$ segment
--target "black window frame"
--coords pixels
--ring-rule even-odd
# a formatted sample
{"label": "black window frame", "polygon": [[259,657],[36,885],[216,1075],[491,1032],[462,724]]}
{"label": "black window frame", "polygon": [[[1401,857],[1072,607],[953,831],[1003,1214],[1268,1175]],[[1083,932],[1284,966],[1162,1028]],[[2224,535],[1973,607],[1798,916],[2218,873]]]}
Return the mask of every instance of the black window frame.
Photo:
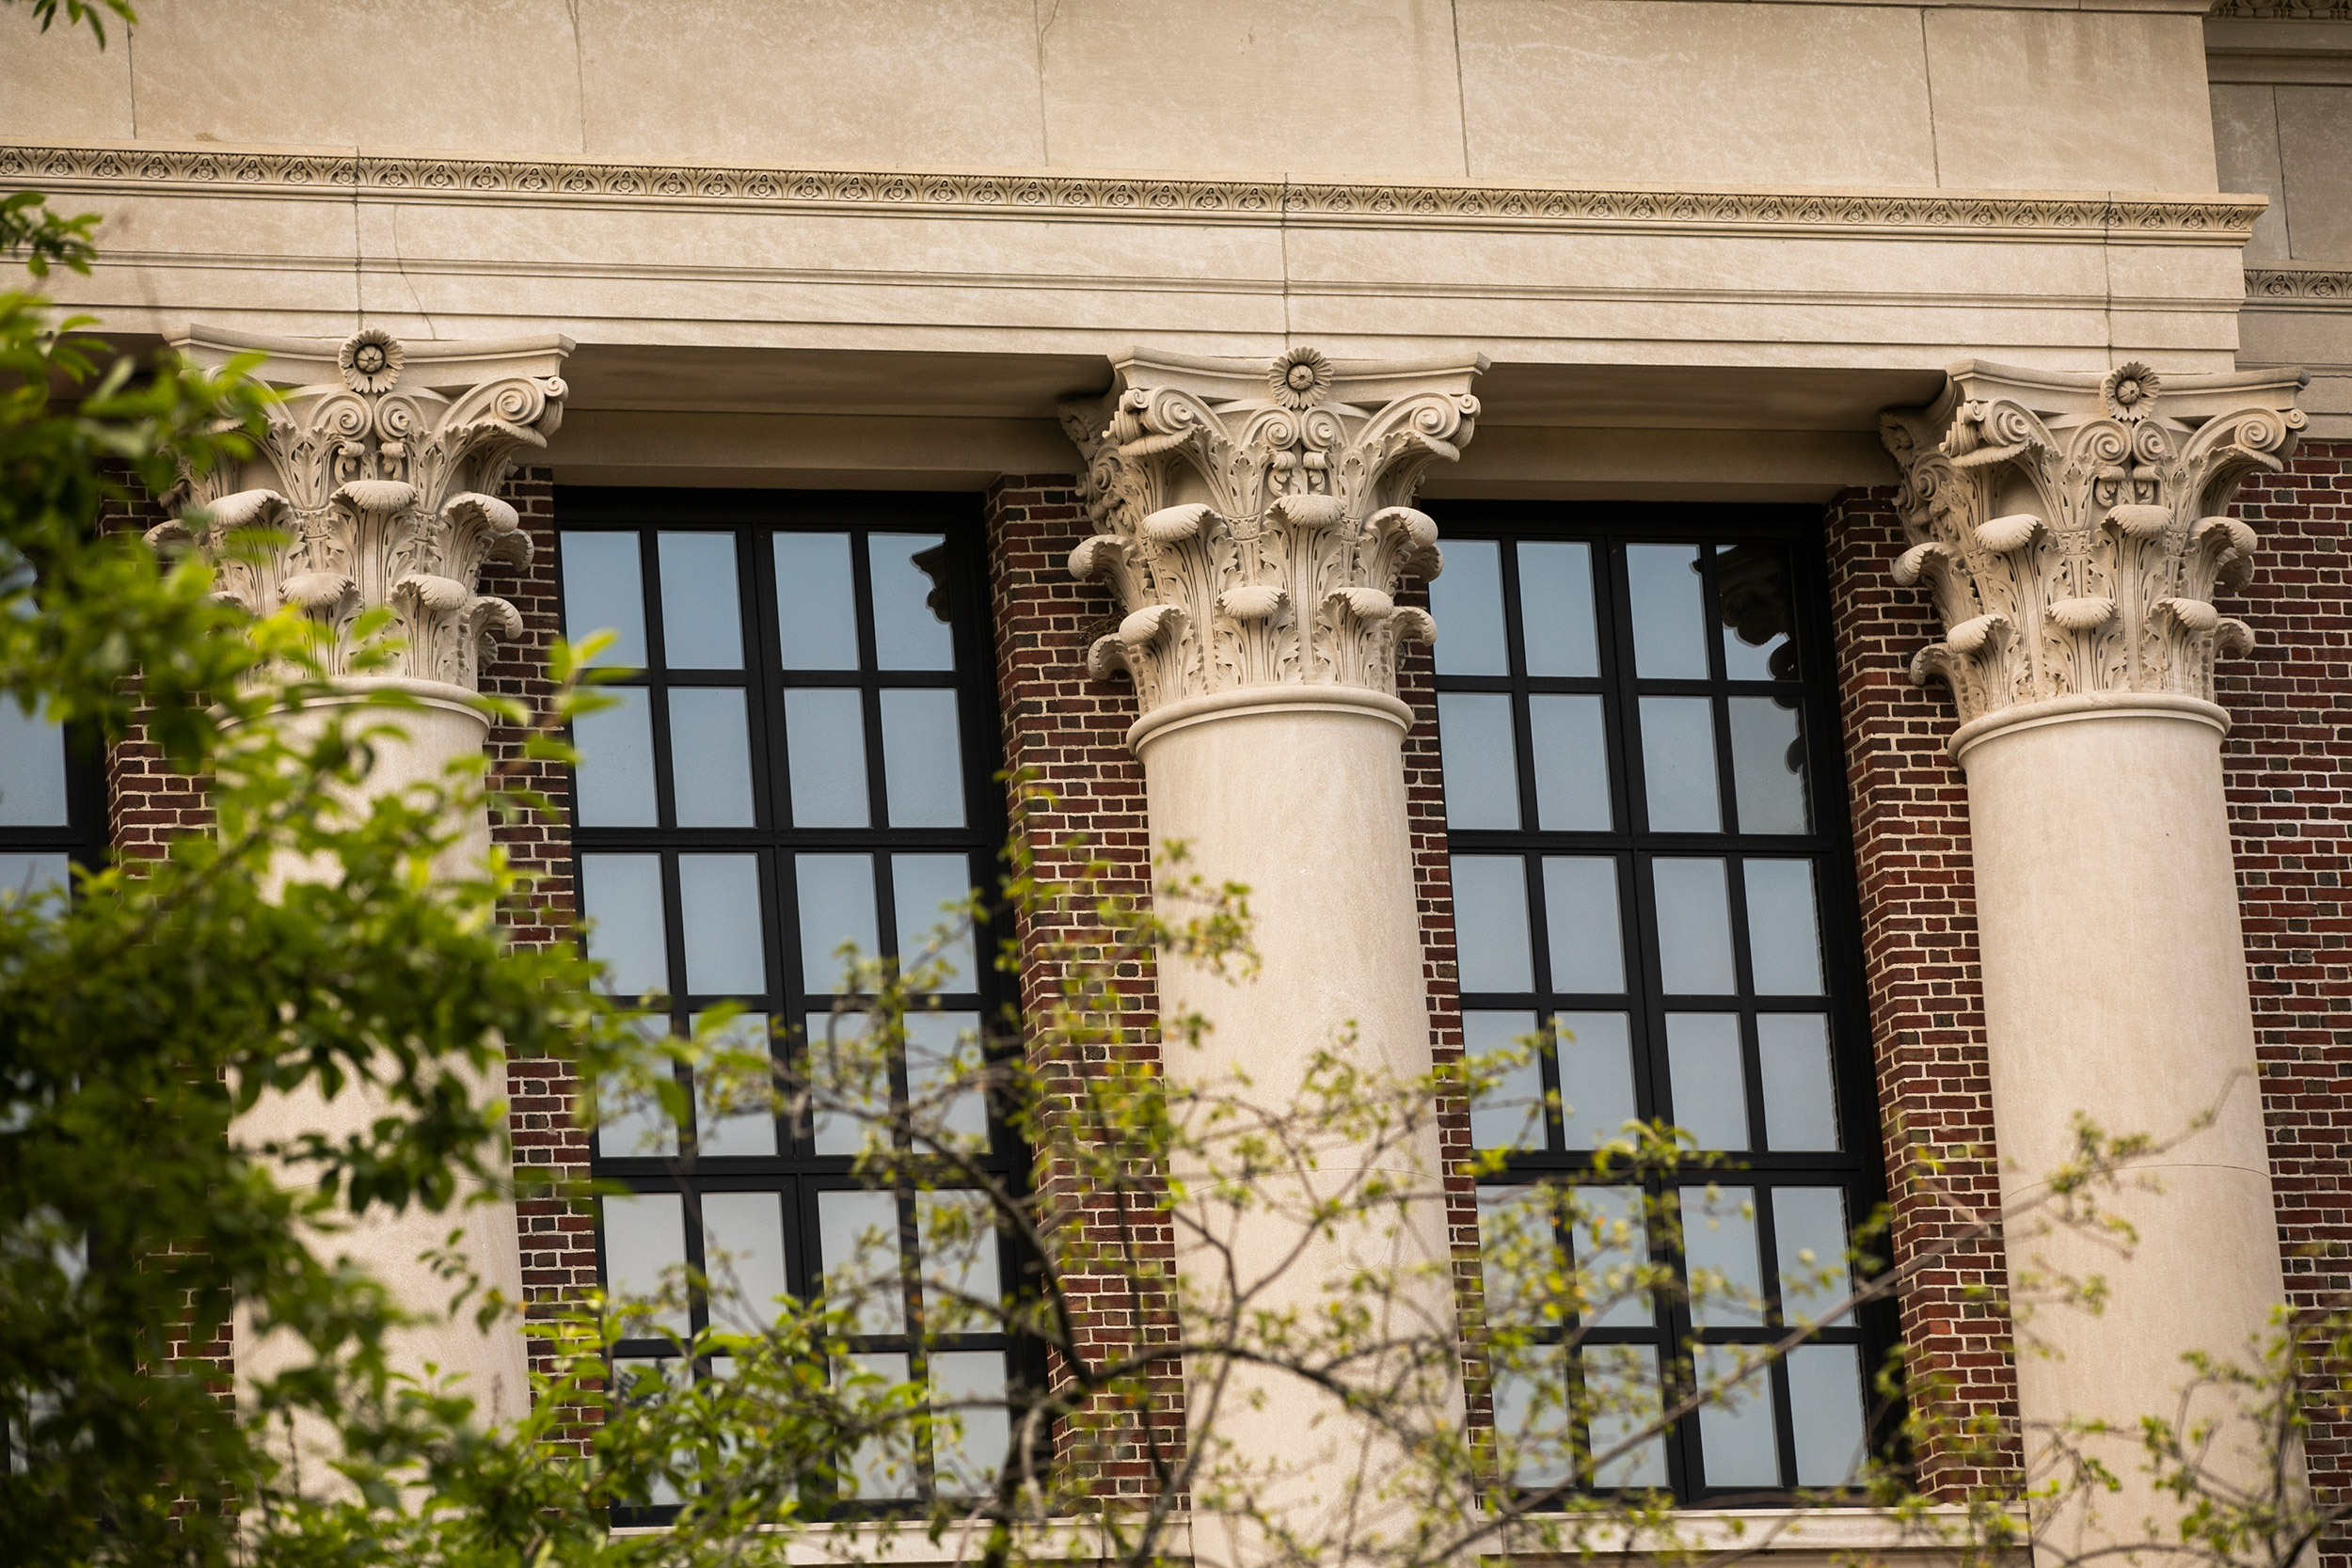
{"label": "black window frame", "polygon": [[[1821,512],[1814,506],[1668,502],[1428,500],[1444,540],[1582,541],[1592,545],[1599,673],[1592,677],[1528,676],[1516,548],[1501,550],[1507,675],[1435,674],[1434,690],[1510,693],[1521,824],[1518,830],[1448,828],[1449,854],[1519,856],[1526,869],[1533,992],[1462,992],[1461,1008],[1533,1012],[1546,1035],[1555,1014],[1626,1009],[1633,1051],[1637,1111],[1645,1120],[1672,1116],[1673,1099],[1663,1024],[1667,1011],[1739,1012],[1751,1146],[1727,1167],[1644,1183],[1649,1200],[1709,1181],[1753,1189],[1767,1311],[1756,1327],[1694,1329],[1687,1302],[1659,1302],[1651,1329],[1587,1327],[1581,1342],[1655,1344],[1669,1366],[1693,1342],[1764,1345],[1783,1336],[1771,1188],[1777,1185],[1843,1188],[1850,1232],[1862,1227],[1887,1196],[1832,627]],[[1725,832],[1649,832],[1639,731],[1632,716],[1639,696],[1800,694],[1811,831],[1804,835],[1735,833],[1737,803],[1726,703],[1712,707],[1717,782]],[[1703,551],[1708,680],[1655,679],[1635,675],[1625,546],[1772,544],[1787,549],[1799,674],[1794,682],[1737,681],[1726,678],[1713,549]],[[1720,859],[1725,863],[1739,998],[1677,996],[1662,991],[1649,862],[1657,858]],[[1628,989],[1623,994],[1552,993],[1541,871],[1546,854],[1611,859],[1616,865]],[[1772,1011],[1827,1015],[1841,1149],[1837,1154],[1766,1150],[1756,1016]],[[1613,813],[1608,832],[1540,829],[1527,695],[1549,692],[1597,693],[1602,702]],[[1810,861],[1820,931],[1824,997],[1761,997],[1752,990],[1742,861],[1777,858]],[[1678,1503],[1713,1506],[1782,1499],[1800,1489],[1786,1363],[1771,1370],[1778,1486],[1706,1484],[1696,1414],[1684,1418],[1664,1443],[1669,1489]],[[1902,1413],[1875,1398],[1876,1375],[1900,1337],[1892,1300],[1870,1303],[1815,1339],[1860,1347],[1865,1431],[1873,1454],[1898,1450]],[[1502,1175],[1482,1179],[1482,1187],[1574,1181],[1592,1169],[1592,1154],[1562,1148],[1558,1117],[1548,1112],[1547,1148],[1510,1152]],[[1557,1055],[1547,1051],[1542,1067],[1547,1096],[1561,1089]],[[1888,1245],[1882,1232],[1862,1248],[1883,1260]]]}
{"label": "black window frame", "polygon": [[[1009,818],[1001,784],[1001,736],[980,498],[965,493],[714,489],[557,485],[554,498],[559,614],[564,535],[589,532],[634,533],[639,539],[648,667],[613,683],[647,690],[659,822],[675,821],[666,691],[678,687],[741,687],[747,693],[755,827],[580,827],[576,800],[567,814],[572,853],[660,853],[673,1027],[729,996],[688,992],[676,853],[758,853],[761,900],[768,916],[765,1002],[782,1051],[805,1052],[810,1024],[821,1032],[838,996],[807,990],[790,863],[795,853],[858,852],[874,857],[876,933],[882,957],[897,957],[898,927],[890,867],[893,853],[963,853],[971,884],[992,900]],[[959,829],[791,826],[784,697],[787,687],[850,689],[861,692],[870,823],[886,822],[880,692],[891,689],[953,689],[958,705],[966,825]],[[820,1193],[872,1189],[852,1173],[855,1156],[815,1153],[812,1128],[780,1128],[777,1155],[700,1159],[683,1128],[677,1155],[609,1156],[592,1143],[591,1173],[643,1192],[681,1194],[688,1266],[698,1273],[706,1261],[699,1193],[777,1192],[783,1196],[785,1274],[791,1294],[807,1301],[823,1293],[817,1242]],[[663,664],[658,533],[707,532],[735,539],[744,641],[740,672],[671,671]],[[772,537],[776,532],[850,533],[860,655],[857,669],[788,670],[782,666]],[[932,575],[951,599],[952,672],[877,669],[868,535],[941,534],[946,542],[943,572]],[[940,995],[940,1010],[977,1014],[987,1050],[1018,1050],[1000,1026],[1018,997],[993,965],[1002,925],[993,914],[973,930],[974,988]],[[860,1337],[855,1351],[906,1354],[914,1380],[927,1377],[917,1281],[915,1199],[912,1188],[898,1192],[905,1329],[898,1335]],[[1023,1395],[1045,1386],[1042,1349],[1009,1335],[962,1336],[931,1347],[1004,1353],[1016,1430]],[[932,1475],[927,1449],[906,1497],[809,1499],[829,1517],[888,1516],[927,1506]],[[1018,1196],[1032,1179],[1029,1155],[991,1104],[988,1170]],[[615,1509],[615,1523],[660,1523],[675,1515],[675,1506]],[[1023,1259],[1000,1240],[999,1275],[1008,1291],[1021,1291]],[[615,1357],[662,1360],[666,1340],[623,1340]],[[610,1278],[601,1203],[596,1235],[599,1278]],[[695,1291],[689,1323],[698,1331],[708,1321],[707,1300]],[[894,1096],[907,1092],[903,1062],[893,1067]]]}
{"label": "black window frame", "polygon": [[[0,853],[65,854],[70,867],[93,872],[104,869],[114,856],[109,794],[110,754],[93,725],[75,721],[61,727],[67,822],[60,825],[0,825]],[[14,703],[14,698],[0,697],[0,701]],[[13,894],[13,886],[0,889]]]}

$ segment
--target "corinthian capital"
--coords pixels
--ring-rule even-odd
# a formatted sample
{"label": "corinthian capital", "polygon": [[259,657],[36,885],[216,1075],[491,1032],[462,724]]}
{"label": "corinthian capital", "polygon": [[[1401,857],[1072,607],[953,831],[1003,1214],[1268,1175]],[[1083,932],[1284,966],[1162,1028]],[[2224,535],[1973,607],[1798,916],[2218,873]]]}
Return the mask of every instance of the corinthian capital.
{"label": "corinthian capital", "polygon": [[1470,388],[1486,360],[1396,364],[1334,362],[1303,346],[1263,365],[1132,353],[1114,360],[1115,386],[1103,401],[1063,406],[1063,424],[1086,458],[1085,496],[1096,532],[1071,554],[1073,575],[1110,579],[1127,615],[1089,650],[1089,670],[1099,679],[1123,669],[1133,676],[1143,713],[1184,699],[1261,685],[1335,683],[1394,695],[1396,644],[1435,635],[1427,613],[1396,606],[1393,595],[1406,573],[1434,578],[1439,567],[1436,524],[1408,503],[1430,465],[1457,457],[1480,408]]}
{"label": "corinthian capital", "polygon": [[[205,515],[195,531],[179,521],[158,527],[150,540],[192,540],[215,564],[219,594],[263,616],[293,605],[331,630],[327,673],[345,673],[354,652],[353,623],[369,610],[390,610],[391,662],[383,673],[474,689],[492,639],[517,636],[522,621],[511,603],[476,593],[480,570],[490,562],[527,564],[532,551],[513,507],[494,495],[520,454],[542,447],[560,422],[566,386],[558,373],[573,344],[564,338],[405,344],[381,330],[365,329],[342,341],[250,338],[192,329],[172,341],[191,360],[216,366],[237,352],[266,352],[261,377],[282,391],[255,456],[242,470],[188,477],[179,499]],[[224,547],[234,530],[277,529],[287,542],[260,557]]]}
{"label": "corinthian capital", "polygon": [[1919,651],[1911,667],[1915,683],[1941,678],[1955,693],[1963,724],[2028,703],[2090,693],[2163,693],[2213,702],[2215,660],[2251,651],[2250,628],[2216,610],[2216,591],[2242,588],[2251,576],[2258,540],[2228,509],[2247,475],[2280,469],[2306,419],[2295,405],[2301,372],[2162,376],[2143,364],[2125,364],[2103,375],[2047,372],[1967,361],[1950,367],[1946,392],[1929,408],[1883,415],[1881,435],[1902,474],[1899,505],[1911,546],[1894,566],[1898,583],[1929,585],[1946,629],[1945,640]]}

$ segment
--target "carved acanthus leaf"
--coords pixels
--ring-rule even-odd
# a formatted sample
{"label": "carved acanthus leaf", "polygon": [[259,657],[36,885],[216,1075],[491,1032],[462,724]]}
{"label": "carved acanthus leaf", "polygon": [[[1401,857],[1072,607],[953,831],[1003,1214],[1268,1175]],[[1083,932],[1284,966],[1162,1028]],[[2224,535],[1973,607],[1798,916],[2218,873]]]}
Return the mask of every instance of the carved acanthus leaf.
{"label": "carved acanthus leaf", "polygon": [[1073,576],[1107,580],[1127,614],[1116,632],[1096,641],[1088,663],[1097,678],[1127,671],[1146,714],[1165,704],[1250,685],[1339,683],[1394,695],[1398,643],[1435,637],[1428,613],[1395,602],[1406,576],[1436,577],[1440,565],[1435,522],[1409,503],[1429,465],[1454,459],[1474,430],[1479,403],[1469,389],[1485,362],[1409,367],[1339,364],[1301,347],[1264,366],[1131,356],[1118,361],[1114,391],[1099,404],[1065,405],[1061,421],[1085,457],[1084,493],[1095,532],[1070,554]]}
{"label": "carved acanthus leaf", "polygon": [[[191,545],[214,563],[221,595],[262,616],[291,605],[333,632],[324,656],[327,674],[348,673],[355,652],[353,626],[370,610],[390,610],[388,673],[478,689],[481,666],[496,640],[519,635],[521,620],[511,603],[477,593],[480,572],[490,563],[527,564],[532,552],[514,508],[493,495],[522,451],[542,447],[560,421],[566,384],[554,374],[498,374],[438,388],[404,386],[419,370],[403,344],[378,329],[366,329],[318,357],[333,364],[335,379],[304,386],[275,380],[281,392],[256,458],[242,470],[186,476],[181,498],[185,521],[162,525],[148,535],[155,546]],[[259,549],[230,536],[252,529],[275,531],[279,542]]]}
{"label": "carved acanthus leaf", "polygon": [[2099,374],[2069,375],[1968,361],[1951,368],[1947,392],[1931,407],[1883,416],[1881,434],[1902,476],[1899,505],[1910,546],[1892,568],[1897,583],[1929,588],[1947,637],[1913,660],[1914,681],[1943,680],[1954,690],[1963,722],[2022,705],[2084,692],[2165,692],[2213,700],[2215,658],[2251,651],[2251,631],[2214,608],[2216,592],[2241,589],[2249,578],[2257,542],[2251,529],[2225,512],[2247,475],[2280,468],[2304,423],[2293,372],[2163,376],[2137,362]]}

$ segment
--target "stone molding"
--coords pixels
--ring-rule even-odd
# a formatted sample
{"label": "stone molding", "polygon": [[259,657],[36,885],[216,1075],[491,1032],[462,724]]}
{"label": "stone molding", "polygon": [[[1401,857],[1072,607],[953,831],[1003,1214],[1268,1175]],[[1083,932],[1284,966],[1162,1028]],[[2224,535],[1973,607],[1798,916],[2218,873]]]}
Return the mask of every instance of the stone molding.
{"label": "stone molding", "polygon": [[2273,301],[2301,306],[2315,305],[2352,309],[2352,269],[2333,267],[2274,267],[2245,270],[2247,303],[2258,307]]}
{"label": "stone molding", "polygon": [[[556,372],[572,345],[565,338],[407,345],[380,329],[364,328],[340,342],[261,338],[188,328],[171,341],[191,361],[216,367],[237,352],[268,352],[258,377],[281,391],[255,457],[240,470],[184,476],[175,510],[203,515],[195,528],[177,520],[150,531],[151,543],[192,543],[215,564],[218,594],[261,616],[292,605],[333,632],[325,660],[330,676],[349,673],[355,621],[370,610],[390,610],[391,662],[373,674],[475,690],[493,639],[519,636],[522,619],[511,603],[475,592],[482,567],[493,562],[524,566],[533,551],[514,507],[495,494],[522,451],[541,448],[560,423],[566,386]],[[280,530],[288,543],[257,555],[230,545],[235,530]]]}
{"label": "stone molding", "polygon": [[2294,401],[2306,377],[2297,370],[2165,377],[2144,364],[2125,363],[2101,375],[2033,371],[1972,360],[1948,366],[1947,389],[1931,407],[1883,415],[1880,433],[1901,475],[1898,504],[1911,546],[1892,569],[1898,584],[1929,586],[1947,636],[1917,653],[1910,670],[1915,684],[1940,678],[1954,691],[1963,730],[1991,716],[2058,699],[2098,693],[2166,693],[2213,704],[2215,660],[2251,651],[2251,629],[2216,609],[2215,594],[2249,581],[2258,543],[2250,527],[2226,511],[2246,476],[2280,470],[2306,421]]}
{"label": "stone molding", "polygon": [[1086,459],[1082,491],[1095,532],[1071,553],[1073,575],[1110,581],[1126,617],[1089,650],[1088,670],[1099,680],[1123,669],[1134,680],[1144,722],[1163,706],[1255,687],[1276,696],[1327,683],[1395,697],[1398,641],[1435,638],[1428,613],[1394,602],[1405,575],[1436,576],[1440,566],[1435,522],[1408,503],[1429,466],[1456,458],[1473,432],[1480,404],[1469,388],[1487,361],[1334,362],[1311,347],[1294,347],[1266,364],[1129,352],[1113,359],[1114,384],[1104,399],[1063,405],[1062,424]]}
{"label": "stone molding", "polygon": [[2259,197],[2168,194],[1966,192],[1911,189],[1726,189],[1337,182],[1271,179],[1171,179],[1108,174],[962,171],[855,171],[552,160],[475,159],[311,150],[118,145],[0,145],[0,182],[30,181],[61,192],[249,193],[344,200],[362,192],[373,199],[771,210],[1172,223],[1515,229],[1987,237],[2244,245],[2266,203]]}

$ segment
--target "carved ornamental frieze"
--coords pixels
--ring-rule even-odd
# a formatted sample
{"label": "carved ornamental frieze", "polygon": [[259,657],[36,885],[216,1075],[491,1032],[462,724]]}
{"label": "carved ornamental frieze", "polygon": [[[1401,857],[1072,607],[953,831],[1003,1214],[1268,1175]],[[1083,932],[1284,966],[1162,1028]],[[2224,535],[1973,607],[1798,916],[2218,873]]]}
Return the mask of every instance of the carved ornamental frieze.
{"label": "carved ornamental frieze", "polygon": [[[540,344],[432,345],[431,382],[411,370],[406,346],[383,331],[367,328],[333,350],[334,381],[291,384],[281,375],[328,368],[324,353],[273,355],[260,373],[282,389],[255,461],[239,472],[187,477],[179,510],[201,521],[164,523],[148,536],[155,544],[192,541],[215,565],[219,594],[262,616],[293,606],[329,630],[324,657],[329,675],[348,673],[356,621],[372,610],[389,610],[388,666],[373,672],[475,689],[493,640],[519,635],[522,620],[511,603],[477,593],[480,572],[490,562],[527,565],[532,550],[514,508],[494,494],[522,451],[542,448],[560,420],[566,384],[548,370],[569,344],[525,356],[521,373],[498,373],[498,353],[468,359],[465,349],[537,348]],[[285,546],[255,552],[230,535],[269,529],[285,535]],[[207,347],[246,346],[216,338]]]}
{"label": "carved ornamental frieze", "polygon": [[2306,420],[2295,404],[2298,372],[2163,376],[2144,364],[2126,363],[2102,375],[2043,372],[1970,361],[1950,367],[1946,393],[1927,409],[1885,414],[1881,434],[1901,474],[1899,506],[1910,546],[1893,568],[1898,583],[1930,587],[1946,637],[1915,656],[1913,681],[1944,680],[1955,694],[1963,724],[2022,705],[2087,693],[2166,693],[2213,701],[2216,660],[2251,651],[2250,628],[2217,608],[2217,597],[2250,580],[2258,540],[2228,509],[2247,476],[2280,469]]}
{"label": "carved ornamental frieze", "polygon": [[1395,603],[1406,576],[1436,577],[1440,564],[1435,522],[1409,503],[1431,465],[1454,459],[1472,434],[1479,406],[1470,388],[1486,361],[1418,365],[1341,364],[1301,346],[1263,365],[1132,354],[1115,361],[1115,387],[1104,400],[1062,408],[1063,424],[1086,458],[1084,495],[1095,532],[1071,553],[1073,575],[1108,579],[1126,613],[1116,630],[1093,642],[1088,668],[1100,680],[1122,670],[1132,675],[1143,714],[1182,700],[1250,687],[1332,684],[1395,695],[1397,644],[1435,636],[1427,612]]}

